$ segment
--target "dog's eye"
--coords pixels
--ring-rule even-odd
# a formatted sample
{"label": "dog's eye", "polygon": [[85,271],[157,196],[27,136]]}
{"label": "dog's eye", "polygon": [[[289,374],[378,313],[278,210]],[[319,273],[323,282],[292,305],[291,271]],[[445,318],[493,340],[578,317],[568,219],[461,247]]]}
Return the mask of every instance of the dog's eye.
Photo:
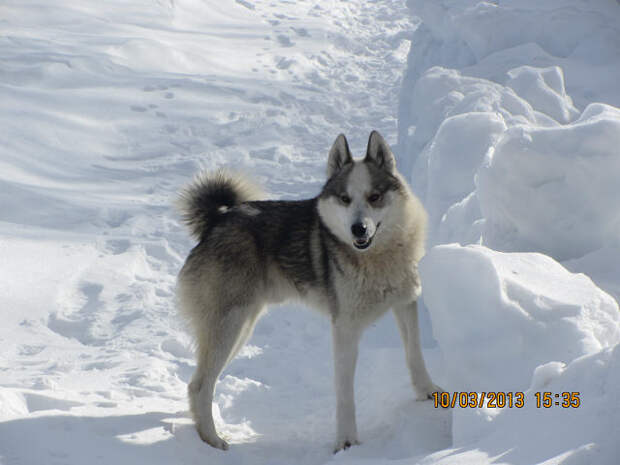
{"label": "dog's eye", "polygon": [[368,197],[368,201],[371,203],[374,203],[380,200],[382,196],[378,193],[373,193]]}
{"label": "dog's eye", "polygon": [[347,205],[350,204],[351,200],[351,198],[346,194],[341,194],[340,196],[340,200],[343,204]]}

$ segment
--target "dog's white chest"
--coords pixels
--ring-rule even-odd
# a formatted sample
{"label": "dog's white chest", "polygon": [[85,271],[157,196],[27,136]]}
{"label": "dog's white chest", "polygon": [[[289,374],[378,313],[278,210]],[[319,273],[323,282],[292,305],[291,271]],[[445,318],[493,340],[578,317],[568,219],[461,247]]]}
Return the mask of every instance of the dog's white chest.
{"label": "dog's white chest", "polygon": [[395,306],[408,303],[416,299],[421,289],[415,264],[392,255],[379,261],[374,260],[371,266],[363,262],[356,266],[347,266],[339,277],[338,296],[338,302],[339,310],[345,312],[371,316],[382,313]]}

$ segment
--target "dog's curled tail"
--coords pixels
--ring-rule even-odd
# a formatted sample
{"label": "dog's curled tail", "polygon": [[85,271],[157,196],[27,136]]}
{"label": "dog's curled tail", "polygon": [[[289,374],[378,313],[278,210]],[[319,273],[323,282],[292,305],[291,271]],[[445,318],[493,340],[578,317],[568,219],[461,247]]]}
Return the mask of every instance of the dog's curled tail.
{"label": "dog's curled tail", "polygon": [[192,236],[200,240],[209,229],[218,222],[221,217],[231,208],[242,203],[254,200],[259,200],[265,197],[264,193],[247,179],[241,175],[222,170],[212,172],[203,172],[197,175],[192,182],[185,187],[180,193],[176,203],[184,222],[188,227]]}

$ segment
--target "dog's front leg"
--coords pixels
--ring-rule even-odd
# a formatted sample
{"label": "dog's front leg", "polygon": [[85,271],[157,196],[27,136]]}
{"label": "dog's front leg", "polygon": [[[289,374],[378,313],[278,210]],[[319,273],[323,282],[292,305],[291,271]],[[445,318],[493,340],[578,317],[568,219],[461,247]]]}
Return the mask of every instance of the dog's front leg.
{"label": "dog's front leg", "polygon": [[332,324],[333,347],[334,357],[335,383],[337,403],[336,415],[337,419],[337,437],[334,453],[359,443],[357,435],[354,394],[354,379],[358,350],[358,345],[360,334],[359,328],[354,327],[346,317],[337,317]]}
{"label": "dog's front leg", "polygon": [[421,347],[419,331],[417,302],[414,301],[408,304],[397,306],[393,309],[401,335],[405,349],[406,359],[417,400],[425,400],[431,398],[432,392],[443,392],[443,389],[433,383],[425,365]]}

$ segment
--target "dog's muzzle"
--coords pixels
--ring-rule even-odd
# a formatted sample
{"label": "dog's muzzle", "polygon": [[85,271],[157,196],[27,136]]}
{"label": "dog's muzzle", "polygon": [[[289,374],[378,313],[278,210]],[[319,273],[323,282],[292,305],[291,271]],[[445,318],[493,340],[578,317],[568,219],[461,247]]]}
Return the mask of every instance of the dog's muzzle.
{"label": "dog's muzzle", "polygon": [[367,249],[371,244],[373,239],[380,224],[379,222],[372,237],[368,235],[368,229],[366,225],[362,223],[356,223],[351,226],[351,231],[354,237],[353,246],[360,250]]}

